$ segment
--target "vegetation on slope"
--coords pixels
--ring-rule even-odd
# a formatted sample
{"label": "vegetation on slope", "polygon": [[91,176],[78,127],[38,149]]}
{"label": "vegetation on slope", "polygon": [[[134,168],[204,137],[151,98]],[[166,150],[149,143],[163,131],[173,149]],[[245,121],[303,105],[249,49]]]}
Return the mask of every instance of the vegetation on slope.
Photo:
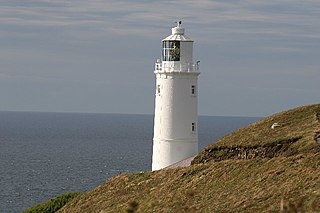
{"label": "vegetation on slope", "polygon": [[80,195],[80,193],[73,192],[69,192],[58,196],[59,197],[54,198],[49,201],[44,202],[30,208],[22,212],[23,213],[52,213],[57,211],[61,208],[67,203],[76,197]]}
{"label": "vegetation on slope", "polygon": [[[300,153],[319,153],[320,149],[319,143],[316,143],[318,139],[320,131],[319,119],[320,111],[320,105],[310,105],[301,107],[274,115],[261,120],[223,137],[213,144],[208,146],[193,160],[192,164],[203,163],[213,161],[222,160],[228,158],[248,159],[258,157],[266,157],[291,156]],[[272,130],[271,127],[273,123],[277,123],[281,126]]]}
{"label": "vegetation on slope", "polygon": [[[113,178],[95,189],[73,200],[63,207],[59,212],[135,212],[189,212],[259,212],[264,211],[277,212],[281,211],[286,212],[320,212],[320,145],[319,141],[320,131],[320,105],[310,105],[276,114],[248,126],[222,138],[202,151],[193,161],[193,165],[183,168],[166,169],[158,171],[132,174],[127,173]],[[279,123],[280,127],[274,129],[270,128],[273,123]]]}

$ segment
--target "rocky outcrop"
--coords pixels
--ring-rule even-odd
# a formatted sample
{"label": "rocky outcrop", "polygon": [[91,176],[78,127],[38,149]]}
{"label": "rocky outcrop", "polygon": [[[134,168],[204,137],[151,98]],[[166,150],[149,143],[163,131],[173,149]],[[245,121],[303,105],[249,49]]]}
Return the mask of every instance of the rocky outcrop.
{"label": "rocky outcrop", "polygon": [[205,163],[211,161],[218,161],[230,159],[242,159],[265,158],[270,158],[282,156],[290,156],[296,153],[296,149],[292,147],[292,144],[298,141],[302,137],[293,137],[295,138],[290,138],[272,142],[261,146],[248,146],[226,147],[215,147],[206,149],[203,151],[207,154],[198,156],[191,162],[194,164]]}

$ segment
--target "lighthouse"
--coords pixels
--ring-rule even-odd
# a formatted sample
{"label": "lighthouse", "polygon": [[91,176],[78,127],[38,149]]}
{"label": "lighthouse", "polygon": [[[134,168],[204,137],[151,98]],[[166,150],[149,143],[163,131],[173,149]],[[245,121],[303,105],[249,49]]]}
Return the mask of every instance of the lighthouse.
{"label": "lighthouse", "polygon": [[181,27],[181,21],[178,21],[176,27],[172,27],[172,34],[162,40],[162,60],[158,59],[155,64],[155,68],[154,72],[156,77],[155,94],[155,105],[154,128],[153,147],[152,166],[152,170],[158,170],[164,168],[195,155],[198,153],[198,121],[197,104],[198,88],[197,81],[199,73],[199,62],[193,64],[193,41],[185,35],[185,29]]}

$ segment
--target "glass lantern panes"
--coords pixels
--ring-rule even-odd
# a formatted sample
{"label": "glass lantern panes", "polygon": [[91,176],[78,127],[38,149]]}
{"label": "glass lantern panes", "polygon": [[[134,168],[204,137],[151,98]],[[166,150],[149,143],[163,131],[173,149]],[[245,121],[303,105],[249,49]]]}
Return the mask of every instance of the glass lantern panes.
{"label": "glass lantern panes", "polygon": [[163,41],[163,54],[162,52],[163,61],[180,61],[180,41]]}

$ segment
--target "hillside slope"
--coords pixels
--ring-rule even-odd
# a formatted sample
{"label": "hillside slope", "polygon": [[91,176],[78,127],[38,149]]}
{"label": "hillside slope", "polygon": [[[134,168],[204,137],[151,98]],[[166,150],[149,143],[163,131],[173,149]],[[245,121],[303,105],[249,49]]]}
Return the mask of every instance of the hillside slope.
{"label": "hillside slope", "polygon": [[[76,198],[59,211],[61,212],[135,212],[191,212],[237,212],[241,211],[250,212],[259,212],[264,211],[279,212],[281,207],[284,211],[320,211],[320,110],[320,104],[300,107],[295,109],[273,115],[223,137],[213,144],[207,147],[193,160],[192,165],[188,167],[133,174],[127,173],[112,178],[95,189]],[[273,123],[277,123],[281,126],[274,129],[270,128]]]}

